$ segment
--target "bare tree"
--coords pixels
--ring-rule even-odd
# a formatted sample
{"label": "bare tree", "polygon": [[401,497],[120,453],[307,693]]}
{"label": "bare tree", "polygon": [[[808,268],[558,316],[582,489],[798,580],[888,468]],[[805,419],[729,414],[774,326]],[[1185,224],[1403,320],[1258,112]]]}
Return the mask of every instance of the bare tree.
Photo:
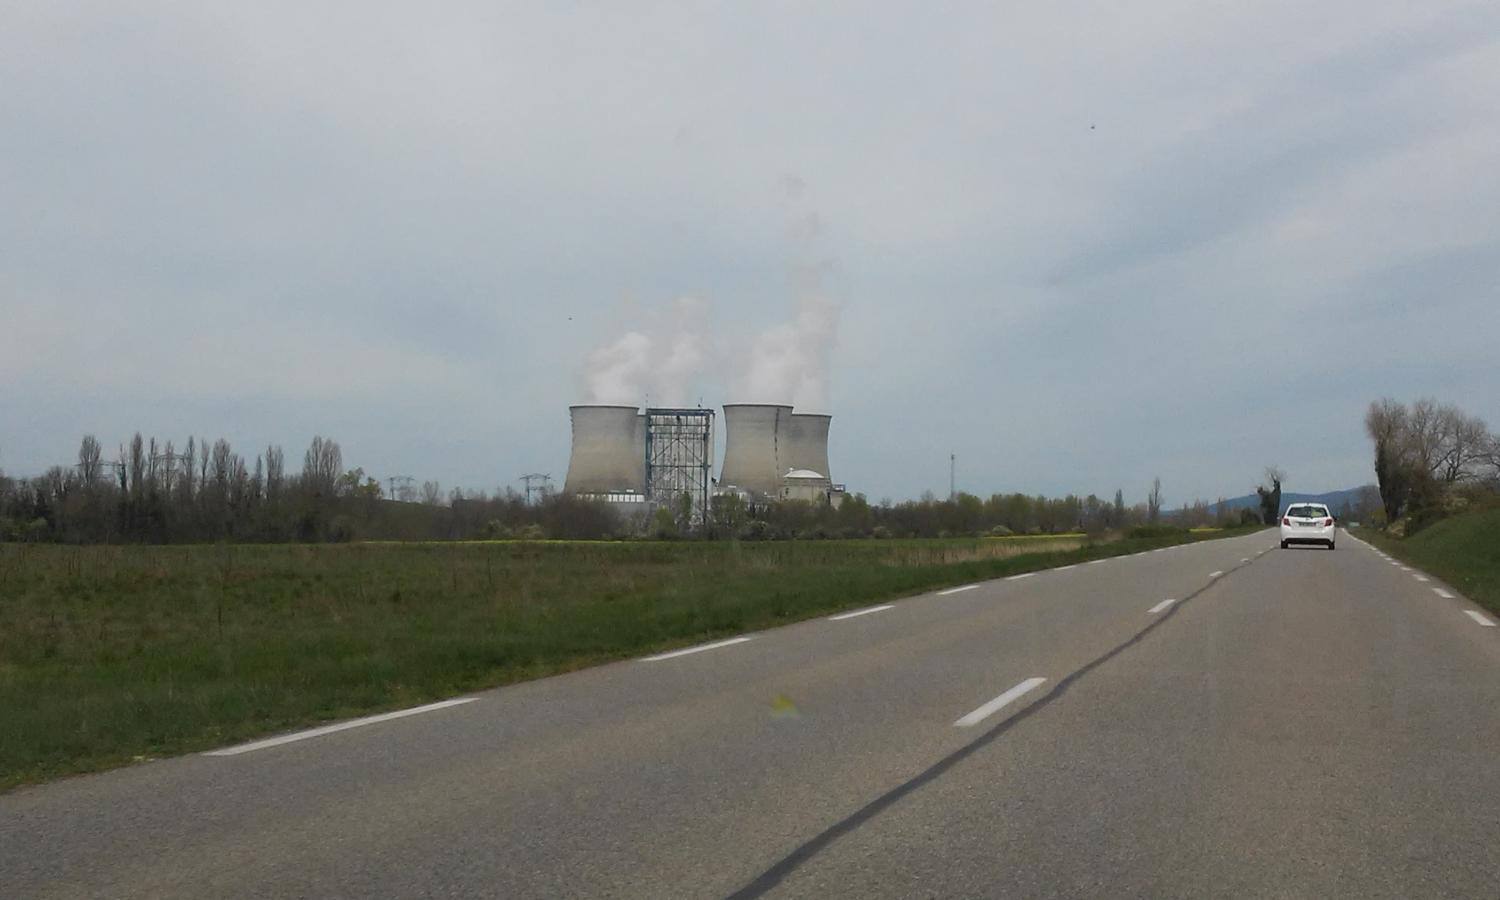
{"label": "bare tree", "polygon": [[82,440],[78,454],[78,465],[80,479],[85,487],[93,486],[99,477],[101,470],[101,448],[97,439],[92,435],[85,435]]}
{"label": "bare tree", "polygon": [[421,502],[426,505],[431,506],[437,506],[442,504],[442,494],[439,482],[435,481],[424,481],[421,490]]}
{"label": "bare tree", "polygon": [[278,503],[284,486],[284,459],[282,449],[278,446],[272,445],[267,447],[265,455],[265,497],[268,504],[274,505]]}
{"label": "bare tree", "polygon": [[316,435],[304,456],[303,479],[304,489],[315,495],[326,496],[333,496],[342,470],[342,458],[341,451],[337,442]]}
{"label": "bare tree", "polygon": [[1161,480],[1157,476],[1153,481],[1153,485],[1147,499],[1147,514],[1148,522],[1154,524],[1159,520],[1162,503]]}

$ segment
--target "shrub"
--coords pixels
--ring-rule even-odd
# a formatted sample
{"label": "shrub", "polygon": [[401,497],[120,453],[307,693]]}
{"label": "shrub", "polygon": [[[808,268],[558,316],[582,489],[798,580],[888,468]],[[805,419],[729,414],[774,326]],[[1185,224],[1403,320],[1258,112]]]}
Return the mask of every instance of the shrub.
{"label": "shrub", "polygon": [[1006,537],[1011,536],[1015,533],[1009,528],[1002,524],[998,524],[989,529],[988,536],[995,537]]}
{"label": "shrub", "polygon": [[1170,525],[1158,524],[1137,526],[1129,530],[1127,537],[1138,539],[1147,539],[1180,535],[1186,533],[1187,529]]}

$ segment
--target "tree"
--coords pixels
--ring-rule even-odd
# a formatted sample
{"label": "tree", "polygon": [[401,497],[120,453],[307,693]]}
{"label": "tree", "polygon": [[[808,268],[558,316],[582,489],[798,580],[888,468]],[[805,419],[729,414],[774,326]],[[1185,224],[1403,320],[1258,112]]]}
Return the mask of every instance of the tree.
{"label": "tree", "polygon": [[422,486],[421,495],[421,501],[424,505],[431,506],[440,506],[442,503],[442,492],[439,482],[435,481],[424,481]]}
{"label": "tree", "polygon": [[98,480],[101,470],[101,448],[97,439],[92,435],[85,435],[82,440],[78,454],[78,465],[80,479],[85,487],[92,487]]}
{"label": "tree", "polygon": [[1265,483],[1255,489],[1259,499],[1261,510],[1261,518],[1264,525],[1276,525],[1280,516],[1282,488],[1285,473],[1276,466],[1272,465],[1266,467],[1264,474]]}
{"label": "tree", "polygon": [[314,496],[331,497],[335,495],[338,479],[343,473],[342,455],[338,443],[316,435],[305,454],[302,481],[303,490]]}
{"label": "tree", "polygon": [[1149,523],[1154,524],[1158,522],[1162,505],[1161,478],[1155,477],[1152,488],[1148,496],[1147,507],[1148,511],[1147,516]]}
{"label": "tree", "polygon": [[1389,398],[1371,403],[1365,418],[1365,427],[1374,445],[1375,457],[1374,464],[1378,487],[1387,522],[1394,523],[1404,511],[1412,482],[1412,465],[1408,458],[1408,443],[1407,439],[1409,414],[1405,405]]}

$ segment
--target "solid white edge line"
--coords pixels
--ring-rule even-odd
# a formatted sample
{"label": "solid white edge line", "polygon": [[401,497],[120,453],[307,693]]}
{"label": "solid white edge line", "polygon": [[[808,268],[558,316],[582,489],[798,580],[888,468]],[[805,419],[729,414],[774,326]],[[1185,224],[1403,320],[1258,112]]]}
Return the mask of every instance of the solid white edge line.
{"label": "solid white edge line", "polygon": [[1056,568],[1054,571],[1059,572],[1075,569],[1078,567],[1076,563],[1071,565],[1069,565]]}
{"label": "solid white edge line", "polygon": [[201,754],[208,756],[232,756],[308,739],[355,728],[469,703],[478,698],[469,697],[447,700],[403,710],[366,717],[256,741],[207,752]]}
{"label": "solid white edge line", "polygon": [[1093,560],[1088,563],[1089,565],[1100,564],[1109,561],[1110,558],[1102,558]]}
{"label": "solid white edge line", "polygon": [[1026,573],[1010,576],[1005,579],[1007,581],[1015,581],[1034,576],[1035,572]]}
{"label": "solid white edge line", "polygon": [[880,612],[894,608],[894,604],[885,604],[827,617],[831,621],[841,621],[857,617]]}
{"label": "solid white edge line", "polygon": [[1455,595],[1441,588],[1432,588],[1433,592],[1444,599],[1456,599]]}
{"label": "solid white edge line", "polygon": [[980,584],[970,584],[944,590],[937,592],[937,596],[945,596],[979,588]]}
{"label": "solid white edge line", "polygon": [[737,637],[646,657],[641,660],[651,662],[665,660],[750,641],[752,638],[745,636]]}
{"label": "solid white edge line", "polygon": [[1165,609],[1177,601],[1175,598],[1173,599],[1167,599],[1148,609],[1148,613],[1155,614]]}
{"label": "solid white edge line", "polygon": [[1496,623],[1478,612],[1471,610],[1465,610],[1466,614],[1479,624],[1488,627],[1496,627]]}
{"label": "solid white edge line", "polygon": [[1217,578],[1223,575],[1223,571],[1221,570],[1210,573],[1208,577],[1213,578]]}
{"label": "solid white edge line", "polygon": [[1046,681],[1045,677],[1031,677],[1018,684],[954,722],[954,727],[970,727],[977,724]]}

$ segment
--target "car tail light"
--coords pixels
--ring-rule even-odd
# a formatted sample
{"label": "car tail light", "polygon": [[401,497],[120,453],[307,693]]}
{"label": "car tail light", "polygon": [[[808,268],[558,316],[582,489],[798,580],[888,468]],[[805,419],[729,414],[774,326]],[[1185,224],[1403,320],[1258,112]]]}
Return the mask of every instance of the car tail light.
{"label": "car tail light", "polygon": [[1334,520],[1331,518],[1327,518],[1324,523],[1324,527],[1329,527],[1334,524]]}
{"label": "car tail light", "polygon": [[1281,520],[1283,525],[1290,526],[1291,524],[1289,517],[1285,517]]}

